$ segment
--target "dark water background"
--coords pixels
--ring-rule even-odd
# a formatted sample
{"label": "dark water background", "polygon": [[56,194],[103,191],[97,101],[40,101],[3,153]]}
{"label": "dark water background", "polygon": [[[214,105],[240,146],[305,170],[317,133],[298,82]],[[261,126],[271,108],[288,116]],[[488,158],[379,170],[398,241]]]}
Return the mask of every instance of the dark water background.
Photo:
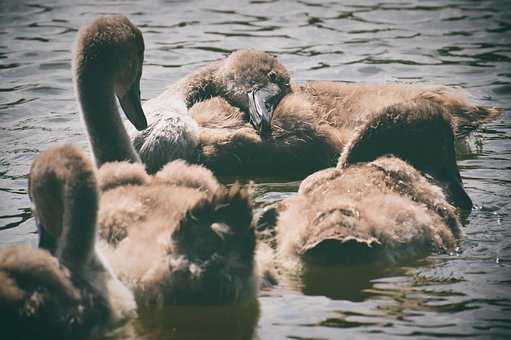
{"label": "dark water background", "polygon": [[[511,63],[511,1],[409,1],[405,0],[324,2],[300,1],[92,1],[88,4],[65,0],[39,1],[0,0],[0,246],[35,241],[37,237],[27,192],[27,176],[31,162],[38,153],[52,145],[65,142],[87,147],[86,138],[72,91],[70,67],[70,48],[78,28],[99,14],[125,14],[142,29],[146,43],[145,63],[141,87],[144,100],[157,95],[169,84],[201,65],[221,57],[238,48],[257,48],[276,54],[298,81],[313,79],[374,82],[404,82],[458,86],[465,88],[476,101],[503,108],[502,117],[478,129],[458,150],[459,164],[466,187],[476,206],[469,218],[461,246],[455,254],[431,256],[421,261],[394,268],[361,268],[312,272],[285,281],[278,288],[263,292],[258,304],[240,310],[231,308],[186,308],[142,312],[140,318],[113,334],[112,338],[249,339],[336,339],[343,338],[448,337],[511,338]],[[295,192],[298,182],[258,183],[256,200],[259,207]]]}

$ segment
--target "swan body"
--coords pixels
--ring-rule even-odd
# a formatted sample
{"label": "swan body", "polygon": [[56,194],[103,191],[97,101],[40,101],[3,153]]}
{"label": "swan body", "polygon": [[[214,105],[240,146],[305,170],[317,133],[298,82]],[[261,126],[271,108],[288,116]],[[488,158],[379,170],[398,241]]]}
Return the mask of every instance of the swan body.
{"label": "swan body", "polygon": [[250,301],[255,297],[258,288],[256,268],[254,263],[255,237],[252,225],[252,211],[246,190],[237,186],[227,189],[218,183],[210,171],[199,166],[190,166],[179,160],[170,163],[153,176],[147,175],[141,165],[124,163],[107,163],[100,168],[101,185],[103,189],[99,214],[100,236],[105,254],[111,263],[116,275],[133,290],[139,305],[226,304]]}
{"label": "swan body", "polygon": [[38,222],[40,237],[40,249],[34,249],[29,246],[16,246],[0,250],[0,276],[2,283],[0,290],[0,308],[3,324],[3,332],[21,337],[73,338],[86,336],[109,324],[115,323],[135,314],[136,305],[133,295],[114,275],[96,248],[95,240],[97,208],[99,198],[94,169],[92,165],[78,149],[66,145],[44,151],[33,164],[30,175],[30,194],[35,206],[34,213]]}
{"label": "swan body", "polygon": [[[192,166],[180,160],[165,165],[153,175],[148,174],[128,138],[117,109],[112,103],[117,95],[124,112],[136,129],[143,130],[149,125],[148,131],[158,130],[151,117],[148,122],[140,103],[139,83],[142,70],[144,44],[142,34],[126,17],[100,17],[81,29],[78,35],[73,65],[75,85],[82,114],[99,171],[98,178],[101,195],[98,216],[100,246],[118,278],[133,291],[138,305],[162,306],[172,304],[231,304],[254,300],[258,283],[255,263],[255,238],[252,223],[252,209],[246,188],[235,185],[229,189],[218,183],[210,171],[198,165]],[[188,125],[183,124],[183,135],[171,128],[164,134],[178,145],[194,144],[193,139],[186,139]],[[145,105],[157,111],[169,109],[164,101]],[[87,73],[103,70],[100,78]],[[93,90],[100,85],[104,86],[101,92]],[[173,120],[169,115],[164,120]],[[185,108],[173,107],[177,111]],[[178,149],[176,155],[182,155]]]}
{"label": "swan body", "polygon": [[278,258],[285,263],[289,259],[302,260],[309,263],[361,264],[381,261],[389,263],[412,259],[435,252],[451,251],[456,245],[456,240],[460,233],[461,224],[455,208],[448,203],[440,187],[432,183],[407,163],[395,157],[385,156],[371,162],[353,165],[347,168],[331,168],[319,171],[305,179],[300,186],[298,195],[282,202],[279,207],[276,226]]}

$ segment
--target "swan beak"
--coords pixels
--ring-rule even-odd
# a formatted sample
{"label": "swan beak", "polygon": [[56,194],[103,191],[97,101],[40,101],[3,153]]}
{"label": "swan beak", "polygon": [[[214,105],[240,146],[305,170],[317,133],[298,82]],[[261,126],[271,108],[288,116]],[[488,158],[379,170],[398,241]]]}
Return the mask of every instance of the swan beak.
{"label": "swan beak", "polygon": [[273,87],[271,85],[248,92],[249,104],[249,114],[251,123],[261,136],[270,136],[272,131],[271,128],[271,124],[274,108],[276,107],[278,96],[278,87]]}
{"label": "swan beak", "polygon": [[119,97],[119,101],[122,108],[124,112],[129,120],[135,127],[139,131],[147,128],[147,121],[143,110],[141,104],[140,95],[140,91],[139,82],[135,82],[127,92],[121,97]]}

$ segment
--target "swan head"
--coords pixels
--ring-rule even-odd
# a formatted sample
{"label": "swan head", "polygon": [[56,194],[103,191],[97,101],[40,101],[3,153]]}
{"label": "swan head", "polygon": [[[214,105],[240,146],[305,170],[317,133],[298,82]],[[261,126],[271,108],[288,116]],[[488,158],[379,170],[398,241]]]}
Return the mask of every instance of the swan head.
{"label": "swan head", "polygon": [[124,16],[104,16],[98,18],[91,23],[83,27],[78,34],[74,50],[73,65],[73,73],[80,98],[88,92],[113,90],[125,114],[132,124],[139,130],[145,129],[147,125],[146,118],[140,102],[140,80],[142,73],[142,66],[144,58],[144,41],[141,31]]}
{"label": "swan head", "polygon": [[256,287],[254,272],[255,235],[252,223],[252,212],[247,190],[236,184],[230,189],[221,188],[213,195],[198,202],[186,215],[171,236],[173,247],[171,265],[173,273],[173,280],[172,299],[175,304],[230,304],[242,302],[246,302],[255,297]]}
{"label": "swan head", "polygon": [[234,52],[225,59],[222,66],[218,69],[217,77],[221,82],[226,99],[233,105],[239,107],[243,112],[248,112],[250,121],[253,126],[263,137],[271,134],[271,122],[274,109],[282,98],[289,92],[290,86],[290,77],[285,67],[279,62],[277,58],[267,53],[251,49],[247,49]]}

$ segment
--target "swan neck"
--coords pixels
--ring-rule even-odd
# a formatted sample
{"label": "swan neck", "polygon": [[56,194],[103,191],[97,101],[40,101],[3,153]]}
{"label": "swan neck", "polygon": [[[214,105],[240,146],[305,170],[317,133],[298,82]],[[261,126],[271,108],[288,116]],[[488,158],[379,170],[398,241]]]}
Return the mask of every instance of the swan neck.
{"label": "swan neck", "polygon": [[88,261],[94,250],[98,202],[98,195],[97,182],[93,165],[78,148],[68,145],[63,145],[43,152],[34,162],[30,171],[29,184],[30,197],[36,207],[35,211],[41,236],[45,238],[43,247],[56,257],[71,270],[82,269],[84,263]]}
{"label": "swan neck", "polygon": [[183,80],[184,84],[179,84],[179,88],[183,90],[182,96],[187,108],[191,108],[195,104],[213,97],[221,95],[223,93],[222,86],[217,74],[221,64],[220,62],[216,62],[209,65],[206,65],[190,75]]}
{"label": "swan neck", "polygon": [[125,129],[116,103],[115,96],[114,87],[112,83],[77,78],[76,85],[77,95],[81,109],[82,115],[87,128],[89,141],[92,148],[97,167],[99,167],[107,162],[118,161],[123,161],[140,162],[140,159],[133,147],[129,137]]}
{"label": "swan neck", "polygon": [[62,223],[63,227],[62,234],[59,241],[59,247],[57,252],[57,256],[63,264],[73,271],[85,269],[86,265],[95,254],[95,246],[96,228],[98,204],[98,194],[96,181],[94,173],[91,171],[80,169],[71,169],[71,174],[66,180],[62,189],[63,208]]}

